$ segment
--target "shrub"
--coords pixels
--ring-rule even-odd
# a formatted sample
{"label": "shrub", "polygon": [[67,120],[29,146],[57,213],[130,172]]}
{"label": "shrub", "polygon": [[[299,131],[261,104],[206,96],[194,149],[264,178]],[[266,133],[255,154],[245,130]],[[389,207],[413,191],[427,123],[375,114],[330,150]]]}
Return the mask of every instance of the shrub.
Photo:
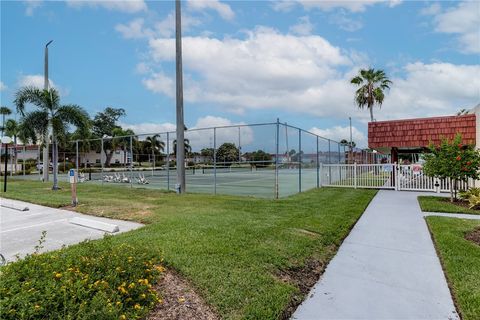
{"label": "shrub", "polygon": [[465,191],[459,193],[460,198],[465,200],[469,202],[469,207],[472,209],[480,209],[480,188],[470,188],[469,190]]}
{"label": "shrub", "polygon": [[158,253],[146,248],[139,248],[126,244],[113,244],[110,236],[98,241],[87,241],[75,246],[48,253],[40,254],[34,253],[21,260],[8,264],[0,269],[1,284],[0,289],[0,310],[2,310],[2,319],[136,319],[145,316],[149,309],[158,302],[159,298],[151,286],[164,270],[160,263]]}

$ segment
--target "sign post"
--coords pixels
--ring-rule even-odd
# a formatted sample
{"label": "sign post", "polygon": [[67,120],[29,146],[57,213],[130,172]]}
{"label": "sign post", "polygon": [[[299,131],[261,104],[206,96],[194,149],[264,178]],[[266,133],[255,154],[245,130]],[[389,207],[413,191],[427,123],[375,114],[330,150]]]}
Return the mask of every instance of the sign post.
{"label": "sign post", "polygon": [[[2,138],[1,136],[1,143],[4,144],[5,144],[5,161],[4,180],[4,192],[8,191],[7,190],[7,180],[8,162],[8,144],[12,142],[11,138],[7,136],[3,136]],[[13,171],[12,165],[10,169],[12,173],[12,169]]]}
{"label": "sign post", "polygon": [[77,179],[78,181],[77,171],[74,169],[70,169],[69,172],[69,181],[71,186],[71,190],[72,200],[71,202],[73,207],[74,207],[78,204],[77,191]]}

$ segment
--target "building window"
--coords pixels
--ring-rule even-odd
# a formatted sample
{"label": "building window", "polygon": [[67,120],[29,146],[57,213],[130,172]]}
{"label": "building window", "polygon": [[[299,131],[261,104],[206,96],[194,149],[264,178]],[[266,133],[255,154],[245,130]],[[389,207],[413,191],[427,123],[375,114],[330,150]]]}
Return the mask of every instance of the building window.
{"label": "building window", "polygon": [[97,164],[101,162],[101,160],[100,159],[96,159],[96,161],[95,161]]}

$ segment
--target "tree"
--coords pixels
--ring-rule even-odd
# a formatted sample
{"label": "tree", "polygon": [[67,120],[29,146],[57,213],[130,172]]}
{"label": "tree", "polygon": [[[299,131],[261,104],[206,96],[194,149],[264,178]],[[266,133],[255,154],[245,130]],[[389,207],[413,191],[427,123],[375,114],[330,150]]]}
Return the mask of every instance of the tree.
{"label": "tree", "polygon": [[[58,168],[58,152],[57,137],[65,136],[70,124],[78,128],[88,128],[90,124],[88,115],[86,111],[78,105],[72,104],[61,105],[59,93],[56,89],[52,88],[44,90],[34,87],[23,87],[17,91],[15,101],[17,107],[17,111],[22,115],[22,122],[27,126],[31,127],[38,135],[45,136],[49,129],[53,129],[51,138],[53,146],[52,151],[54,180],[52,190],[58,190],[58,178],[57,174]],[[37,110],[26,112],[26,103],[30,103],[37,107]],[[48,159],[44,159],[44,170],[48,170]]]}
{"label": "tree", "polygon": [[[132,137],[132,148],[136,141],[136,137],[133,137],[136,134],[130,129],[122,129],[121,127],[113,128],[112,134],[112,138],[110,142],[111,146],[111,150],[109,150],[108,165],[115,150],[120,149],[124,152],[124,165],[127,166],[127,153],[130,148],[130,138]],[[133,163],[133,151],[132,149],[131,159],[131,163]]]}
{"label": "tree", "polygon": [[20,132],[20,128],[18,123],[16,120],[12,119],[8,119],[6,123],[5,124],[5,132],[7,136],[13,137],[14,147],[13,155],[14,155],[15,163],[15,167],[14,169],[16,174],[17,164],[17,138]]}
{"label": "tree", "polygon": [[217,161],[218,162],[219,161],[228,162],[229,163],[238,161],[239,155],[239,149],[232,143],[223,143],[218,149],[216,153]]}
{"label": "tree", "polygon": [[248,161],[253,162],[252,166],[253,165],[258,166],[258,167],[267,166],[271,164],[272,157],[271,154],[264,152],[266,151],[261,150],[257,150],[257,151],[249,153],[246,153],[245,155]]}
{"label": "tree", "polygon": [[450,197],[451,202],[457,199],[458,182],[462,181],[466,182],[469,178],[475,179],[479,179],[480,161],[480,151],[475,149],[474,145],[466,145],[462,144],[462,137],[458,133],[453,140],[444,139],[438,147],[431,143],[428,150],[431,152],[425,155],[425,163],[423,169],[426,175],[437,178],[449,180],[451,188]]}
{"label": "tree", "polygon": [[371,68],[367,70],[363,69],[360,70],[358,75],[351,79],[351,83],[359,86],[355,94],[355,102],[360,109],[367,108],[370,112],[370,117],[372,122],[374,121],[373,114],[373,108],[375,104],[378,104],[380,108],[384,100],[384,90],[389,89],[392,83],[388,78],[383,70],[376,70]]}
{"label": "tree", "polygon": [[[191,146],[190,145],[189,139],[184,138],[185,151],[185,155],[188,156],[188,155],[192,150]],[[173,140],[173,154],[176,155],[177,145],[177,141],[175,140],[177,139]]]}
{"label": "tree", "polygon": [[[105,110],[96,114],[92,122],[92,131],[94,136],[98,138],[103,138],[113,136],[116,129],[121,129],[120,125],[117,123],[120,118],[126,115],[124,108],[118,108],[106,107]],[[113,144],[114,139],[103,139],[103,148],[105,156],[105,160],[104,165],[109,166],[112,158],[115,151],[115,147]],[[116,131],[117,135],[122,132]]]}
{"label": "tree", "polygon": [[0,109],[0,113],[2,116],[2,124],[1,128],[2,136],[4,135],[5,127],[5,118],[6,116],[11,114],[12,112],[10,108],[3,106],[1,106]]}
{"label": "tree", "polygon": [[207,158],[211,161],[213,161],[214,153],[214,149],[212,148],[205,148],[201,149],[200,153],[202,157]]}
{"label": "tree", "polygon": [[144,147],[147,153],[150,153],[152,156],[153,166],[155,166],[155,155],[160,153],[164,151],[165,144],[163,141],[159,140],[160,136],[159,134],[156,134],[152,136],[147,136],[145,141],[144,142]]}

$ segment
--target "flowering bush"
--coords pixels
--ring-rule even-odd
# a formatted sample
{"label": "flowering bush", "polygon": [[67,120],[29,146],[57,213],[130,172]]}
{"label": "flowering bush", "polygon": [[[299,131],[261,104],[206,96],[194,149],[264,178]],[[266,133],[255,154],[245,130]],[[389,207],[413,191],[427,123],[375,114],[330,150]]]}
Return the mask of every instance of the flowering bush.
{"label": "flowering bush", "polygon": [[460,181],[466,181],[470,178],[475,179],[479,179],[480,161],[480,152],[472,145],[463,145],[461,134],[457,134],[453,140],[444,139],[438,147],[432,144],[429,147],[430,153],[426,154],[425,157],[426,162],[424,166],[424,171],[427,175],[443,179],[448,179],[452,187],[451,190],[451,202],[455,198],[456,200],[457,182]]}
{"label": "flowering bush", "polygon": [[6,265],[0,269],[0,308],[3,319],[136,319],[144,316],[160,299],[152,285],[164,270],[158,253],[144,248],[137,248],[127,244],[114,245],[110,236],[98,241],[87,241],[75,246],[49,253],[29,255],[23,259]]}

